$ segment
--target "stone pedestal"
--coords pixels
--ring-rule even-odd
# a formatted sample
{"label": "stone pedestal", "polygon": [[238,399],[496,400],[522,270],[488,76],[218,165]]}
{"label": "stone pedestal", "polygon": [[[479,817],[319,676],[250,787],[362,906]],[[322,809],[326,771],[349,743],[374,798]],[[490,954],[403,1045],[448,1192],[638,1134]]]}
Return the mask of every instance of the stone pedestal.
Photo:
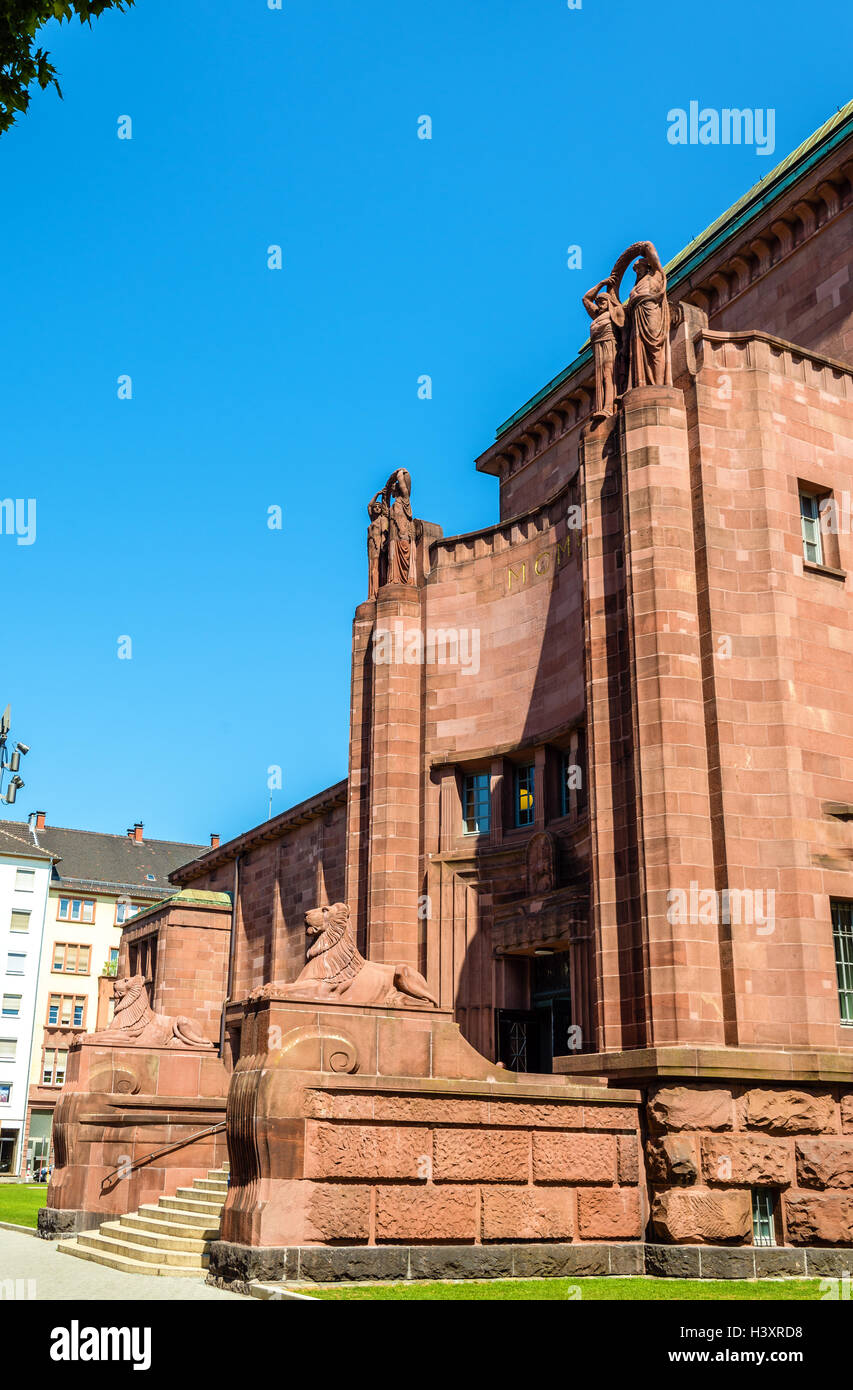
{"label": "stone pedestal", "polygon": [[104,1045],[95,1034],[79,1039],[70,1050],[67,1077],[55,1113],[53,1130],[55,1162],[45,1208],[39,1215],[39,1231],[46,1237],[94,1227],[109,1217],[135,1211],[142,1203],[154,1202],[221,1165],[227,1159],[224,1128],[228,1075],[218,1056],[205,1049]]}
{"label": "stone pedestal", "polygon": [[243,1051],[228,1096],[228,1135],[231,1178],[219,1243],[212,1251],[211,1271],[235,1267],[235,1246],[243,1250],[237,1262],[252,1277],[269,1265],[270,1251],[306,1246],[462,1243],[640,1241],[647,1216],[640,1161],[638,1093],[553,1077],[510,1073],[485,1060],[466,1043],[448,1012],[433,1009],[319,1005],[272,998],[246,1004]]}

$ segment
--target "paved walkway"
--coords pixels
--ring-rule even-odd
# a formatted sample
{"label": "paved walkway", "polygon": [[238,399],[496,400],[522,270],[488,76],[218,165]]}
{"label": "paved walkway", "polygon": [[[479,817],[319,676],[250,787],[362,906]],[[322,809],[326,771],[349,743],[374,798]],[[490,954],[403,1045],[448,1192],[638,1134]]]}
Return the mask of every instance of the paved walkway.
{"label": "paved walkway", "polygon": [[104,1300],[125,1301],[228,1300],[254,1304],[255,1300],[209,1286],[202,1280],[129,1274],[58,1252],[54,1243],[21,1233],[0,1229],[0,1307],[3,1302],[4,1286],[8,1280],[35,1281],[32,1285],[18,1286],[26,1298],[33,1297],[38,1301],[66,1300],[71,1301]]}

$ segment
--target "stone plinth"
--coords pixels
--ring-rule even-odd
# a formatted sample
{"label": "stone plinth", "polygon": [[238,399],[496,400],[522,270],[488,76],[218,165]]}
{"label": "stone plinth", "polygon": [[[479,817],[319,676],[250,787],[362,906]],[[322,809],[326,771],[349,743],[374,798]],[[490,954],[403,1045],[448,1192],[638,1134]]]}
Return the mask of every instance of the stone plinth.
{"label": "stone plinth", "polygon": [[[38,1229],[47,1237],[96,1226],[104,1219],[136,1210],[141,1204],[158,1200],[222,1164],[226,1157],[224,1125],[228,1075],[218,1056],[208,1050],[105,1045],[94,1035],[79,1039],[70,1050],[67,1077],[54,1116],[55,1166]],[[201,1134],[218,1125],[218,1132]]]}
{"label": "stone plinth", "polygon": [[275,998],[246,1004],[243,1047],[228,1096],[228,1135],[231,1181],[220,1233],[225,1246],[262,1248],[342,1244],[359,1246],[448,1242],[463,1243],[640,1241],[644,1232],[646,1207],[641,1175],[637,1092],[505,1071],[473,1051],[448,1012],[432,1009],[317,1005]]}

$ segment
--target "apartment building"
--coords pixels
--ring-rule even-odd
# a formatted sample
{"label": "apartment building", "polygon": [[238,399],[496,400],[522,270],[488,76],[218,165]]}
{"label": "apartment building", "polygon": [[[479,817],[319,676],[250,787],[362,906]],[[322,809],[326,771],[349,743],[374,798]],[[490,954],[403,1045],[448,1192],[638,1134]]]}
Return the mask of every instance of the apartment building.
{"label": "apartment building", "polygon": [[[105,1026],[111,1017],[112,989],[123,925],[139,912],[175,892],[167,879],[172,870],[197,856],[204,846],[145,838],[143,823],[137,822],[123,834],[109,834],[49,825],[40,810],[23,822],[2,822],[0,840],[3,847],[0,898],[0,943],[10,942],[3,958],[25,973],[3,975],[4,1004],[0,1044],[0,1105],[9,1171],[30,1177],[49,1162],[52,1115],[65,1077],[68,1049],[75,1036]],[[7,1113],[2,1099],[7,1086],[11,1089]]]}

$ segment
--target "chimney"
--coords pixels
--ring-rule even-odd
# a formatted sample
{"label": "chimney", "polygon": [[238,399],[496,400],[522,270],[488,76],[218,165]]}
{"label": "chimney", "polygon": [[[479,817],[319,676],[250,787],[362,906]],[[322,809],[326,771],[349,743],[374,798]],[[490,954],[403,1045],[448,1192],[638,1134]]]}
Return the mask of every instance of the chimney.
{"label": "chimney", "polygon": [[219,847],[220,843],[220,835],[217,833],[211,833],[210,838],[210,847],[214,849]]}
{"label": "chimney", "polygon": [[138,843],[143,843],[143,823],[137,822],[131,827],[127,829],[127,836],[135,842]]}
{"label": "chimney", "polygon": [[30,814],[28,818],[30,827],[34,829],[41,830],[45,829],[45,817],[46,813],[43,811],[37,811]]}

